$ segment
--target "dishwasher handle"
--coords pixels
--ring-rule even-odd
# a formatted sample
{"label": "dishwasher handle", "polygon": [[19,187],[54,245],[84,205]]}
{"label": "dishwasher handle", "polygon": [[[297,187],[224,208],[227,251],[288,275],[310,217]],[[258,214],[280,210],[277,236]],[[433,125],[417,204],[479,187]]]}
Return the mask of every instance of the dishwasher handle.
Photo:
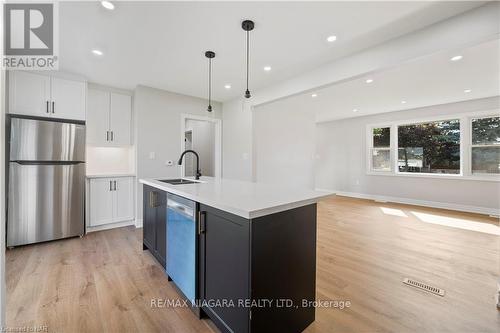
{"label": "dishwasher handle", "polygon": [[192,208],[170,199],[169,201],[168,199],[167,205],[168,209],[170,209],[187,216],[191,218],[194,218],[194,212]]}

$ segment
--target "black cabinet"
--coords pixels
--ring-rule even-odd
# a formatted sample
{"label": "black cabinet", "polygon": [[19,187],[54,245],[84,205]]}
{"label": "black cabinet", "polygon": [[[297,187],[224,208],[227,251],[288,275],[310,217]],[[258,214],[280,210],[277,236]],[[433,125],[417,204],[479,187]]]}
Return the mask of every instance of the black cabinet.
{"label": "black cabinet", "polygon": [[[202,310],[209,315],[221,331],[227,331],[228,326],[232,332],[249,332],[249,308],[243,307],[238,307],[239,300],[249,299],[250,293],[249,287],[250,271],[249,253],[250,247],[249,221],[243,218],[200,204],[201,234],[199,246],[200,250],[200,293],[200,300],[206,300],[207,305],[212,300],[215,306],[203,306]],[[234,306],[228,302],[233,302]]]}
{"label": "black cabinet", "polygon": [[143,197],[143,250],[148,249],[151,253],[165,268],[166,264],[166,213],[167,193],[144,184]]}
{"label": "black cabinet", "polygon": [[301,207],[253,219],[247,219],[201,204],[200,208],[199,269],[199,292],[202,308],[222,332],[301,332],[315,319],[315,309],[311,306],[303,306],[307,300],[310,305],[315,299],[316,257],[316,204]]}

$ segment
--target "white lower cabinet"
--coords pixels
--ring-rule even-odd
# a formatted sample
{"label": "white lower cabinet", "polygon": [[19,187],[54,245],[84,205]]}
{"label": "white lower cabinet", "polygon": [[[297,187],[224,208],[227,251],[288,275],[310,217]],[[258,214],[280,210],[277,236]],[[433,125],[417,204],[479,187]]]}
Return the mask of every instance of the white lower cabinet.
{"label": "white lower cabinet", "polygon": [[89,227],[94,227],[112,223],[134,220],[133,187],[133,177],[115,177],[113,178],[90,178],[89,183]]}

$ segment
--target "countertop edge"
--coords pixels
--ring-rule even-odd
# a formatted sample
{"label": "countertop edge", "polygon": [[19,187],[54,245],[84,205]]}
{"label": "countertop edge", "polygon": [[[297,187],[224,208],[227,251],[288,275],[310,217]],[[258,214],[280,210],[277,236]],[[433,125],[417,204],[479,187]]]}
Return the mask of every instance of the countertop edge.
{"label": "countertop edge", "polygon": [[216,202],[209,199],[201,199],[190,194],[174,188],[161,185],[147,179],[140,179],[139,182],[170,193],[181,196],[183,197],[206,205],[247,219],[253,219],[272,214],[281,212],[315,203],[328,197],[335,195],[334,192],[325,193],[324,195],[319,195],[316,197],[297,201],[266,208],[250,211],[243,210]]}
{"label": "countertop edge", "polygon": [[136,175],[134,174],[91,174],[84,176],[89,179],[96,178],[110,178],[129,177],[136,177]]}

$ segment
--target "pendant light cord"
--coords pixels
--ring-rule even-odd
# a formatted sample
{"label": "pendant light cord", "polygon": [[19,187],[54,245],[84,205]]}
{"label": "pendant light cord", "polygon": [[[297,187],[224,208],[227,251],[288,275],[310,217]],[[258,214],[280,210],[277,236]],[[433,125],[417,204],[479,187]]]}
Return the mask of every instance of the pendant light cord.
{"label": "pendant light cord", "polygon": [[246,69],[247,73],[246,84],[247,91],[248,91],[249,83],[249,31],[245,32],[247,33],[247,64]]}
{"label": "pendant light cord", "polygon": [[209,94],[208,98],[209,102],[209,109],[211,106],[211,77],[212,71],[211,66],[212,60],[213,59],[209,58]]}

